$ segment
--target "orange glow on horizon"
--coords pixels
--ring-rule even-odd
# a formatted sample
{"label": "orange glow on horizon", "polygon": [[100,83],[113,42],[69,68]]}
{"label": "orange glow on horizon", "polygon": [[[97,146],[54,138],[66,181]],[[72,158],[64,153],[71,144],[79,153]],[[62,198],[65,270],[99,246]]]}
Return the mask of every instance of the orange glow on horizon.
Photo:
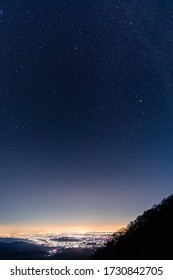
{"label": "orange glow on horizon", "polygon": [[91,226],[87,225],[79,226],[72,226],[74,225],[68,226],[48,226],[44,225],[34,226],[27,225],[29,226],[23,225],[0,225],[0,235],[6,234],[10,234],[29,233],[42,233],[40,232],[48,233],[52,233],[71,232],[114,232],[125,226],[126,225],[116,225],[118,226],[112,225],[103,225]]}

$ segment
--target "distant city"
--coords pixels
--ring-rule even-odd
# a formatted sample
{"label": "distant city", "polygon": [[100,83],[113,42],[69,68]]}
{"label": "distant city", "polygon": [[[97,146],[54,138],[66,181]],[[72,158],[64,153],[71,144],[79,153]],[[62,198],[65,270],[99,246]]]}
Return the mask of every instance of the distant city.
{"label": "distant city", "polygon": [[[17,234],[0,235],[0,259],[38,259],[51,258],[64,259],[85,259],[95,252],[94,251],[100,247],[103,247],[106,242],[111,239],[111,232],[86,232],[88,233],[80,232],[64,233],[48,233],[27,234],[25,233]],[[4,255],[2,254],[4,249]]]}

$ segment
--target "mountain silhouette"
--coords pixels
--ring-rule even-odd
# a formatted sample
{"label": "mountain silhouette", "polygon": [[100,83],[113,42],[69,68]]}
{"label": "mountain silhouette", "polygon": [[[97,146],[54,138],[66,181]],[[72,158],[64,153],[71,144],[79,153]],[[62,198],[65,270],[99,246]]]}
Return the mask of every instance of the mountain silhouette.
{"label": "mountain silhouette", "polygon": [[102,248],[97,250],[91,257],[91,259],[105,259],[109,260],[113,259],[128,260],[135,260],[141,259],[160,260],[173,259],[173,195],[171,195],[167,198],[162,200],[160,204],[154,206],[150,209],[146,211],[140,216],[137,217],[134,221],[130,222],[126,228],[121,230],[117,233],[114,233],[110,241]]}
{"label": "mountain silhouette", "polygon": [[45,247],[43,247],[33,244],[25,242],[17,241],[10,243],[0,242],[0,260],[21,260],[21,259],[25,260],[30,259],[32,260],[39,259],[37,260],[42,259],[46,257],[48,255],[46,250]]}

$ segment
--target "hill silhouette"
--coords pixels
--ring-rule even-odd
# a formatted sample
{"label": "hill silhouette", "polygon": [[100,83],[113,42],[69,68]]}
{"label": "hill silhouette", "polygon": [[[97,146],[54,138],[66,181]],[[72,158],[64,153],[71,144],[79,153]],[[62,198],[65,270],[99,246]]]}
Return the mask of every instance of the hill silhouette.
{"label": "hill silhouette", "polygon": [[37,245],[25,242],[20,241],[10,242],[12,243],[1,242],[1,237],[0,240],[0,260],[26,260],[30,259],[33,260],[42,259],[46,257],[48,255],[46,250],[44,247]]}
{"label": "hill silhouette", "polygon": [[134,221],[130,222],[126,228],[121,230],[117,233],[113,234],[112,239],[102,248],[97,250],[91,258],[92,259],[103,259],[107,260],[116,259],[124,260],[145,259],[151,259],[160,260],[173,259],[173,195],[171,195],[167,198],[162,200],[160,204],[154,206],[150,209],[146,211],[140,216],[137,217]]}

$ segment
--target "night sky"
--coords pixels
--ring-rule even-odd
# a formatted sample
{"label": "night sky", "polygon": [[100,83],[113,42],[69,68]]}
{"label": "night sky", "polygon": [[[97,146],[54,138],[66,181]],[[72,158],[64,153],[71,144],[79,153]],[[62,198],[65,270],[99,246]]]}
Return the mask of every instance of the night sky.
{"label": "night sky", "polygon": [[86,0],[8,0],[0,2],[0,232],[12,229],[43,228],[48,231],[53,228],[71,230],[75,229],[86,230],[113,230],[125,225],[131,220],[172,192],[173,188],[173,1],[169,0]]}

